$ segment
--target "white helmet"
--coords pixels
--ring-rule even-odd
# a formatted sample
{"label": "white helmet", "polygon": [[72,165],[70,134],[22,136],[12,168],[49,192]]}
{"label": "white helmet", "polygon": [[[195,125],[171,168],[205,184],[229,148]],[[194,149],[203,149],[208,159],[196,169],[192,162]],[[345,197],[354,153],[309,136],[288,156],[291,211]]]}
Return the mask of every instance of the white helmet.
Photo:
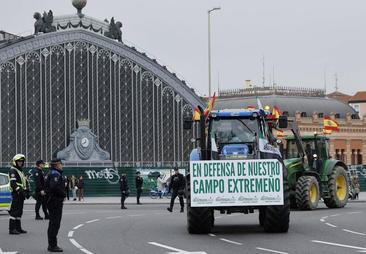
{"label": "white helmet", "polygon": [[25,161],[25,155],[21,154],[17,154],[13,157],[12,162],[13,166],[16,166],[16,161]]}

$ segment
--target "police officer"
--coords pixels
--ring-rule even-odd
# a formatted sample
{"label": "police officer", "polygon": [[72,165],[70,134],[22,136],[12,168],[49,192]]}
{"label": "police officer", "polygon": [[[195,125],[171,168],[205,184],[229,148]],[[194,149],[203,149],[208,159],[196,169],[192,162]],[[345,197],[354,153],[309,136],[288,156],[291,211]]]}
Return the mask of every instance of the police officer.
{"label": "police officer", "polygon": [[24,167],[25,157],[23,154],[16,154],[13,158],[11,163],[12,165],[9,172],[10,185],[12,197],[11,207],[9,213],[10,217],[9,222],[9,234],[17,234],[28,233],[22,229],[21,224],[21,219],[23,212],[24,201],[29,193],[29,187],[28,182],[23,172],[22,168]]}
{"label": "police officer", "polygon": [[129,195],[129,189],[128,182],[126,174],[122,174],[120,180],[119,180],[121,196],[121,209],[128,209],[125,206],[125,201],[126,199]]}
{"label": "police officer", "polygon": [[140,175],[140,172],[138,171],[136,172],[135,183],[137,194],[137,204],[140,205],[141,205],[140,200],[141,195],[143,187],[143,179]]}
{"label": "police officer", "polygon": [[38,220],[42,220],[44,219],[40,216],[39,212],[41,205],[45,216],[45,219],[49,219],[48,211],[47,210],[47,203],[45,188],[44,174],[43,170],[45,166],[45,164],[42,160],[38,160],[36,163],[36,167],[34,171],[33,172],[33,177],[35,185],[35,200],[36,198],[35,211],[36,215],[35,219]]}
{"label": "police officer", "polygon": [[45,183],[45,188],[48,198],[47,203],[47,207],[49,211],[49,216],[48,239],[48,251],[53,252],[63,252],[62,248],[58,247],[57,242],[57,236],[60,226],[62,215],[63,201],[66,196],[65,189],[65,184],[63,174],[63,167],[62,163],[60,159],[53,159],[51,162],[51,168],[46,178]]}
{"label": "police officer", "polygon": [[171,178],[169,188],[173,190],[172,193],[170,205],[170,207],[166,209],[170,212],[174,211],[173,210],[174,202],[177,196],[179,196],[179,199],[181,208],[180,212],[184,212],[184,200],[183,200],[185,185],[185,178],[180,172],[179,174],[179,170],[176,166],[174,169],[175,173]]}

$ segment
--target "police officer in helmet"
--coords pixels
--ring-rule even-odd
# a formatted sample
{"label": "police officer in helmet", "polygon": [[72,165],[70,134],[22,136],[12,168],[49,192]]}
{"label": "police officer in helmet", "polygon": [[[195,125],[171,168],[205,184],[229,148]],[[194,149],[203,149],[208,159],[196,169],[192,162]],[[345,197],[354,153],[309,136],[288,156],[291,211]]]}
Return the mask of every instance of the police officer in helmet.
{"label": "police officer in helmet", "polygon": [[9,234],[15,235],[24,233],[28,233],[22,229],[21,224],[21,219],[23,212],[24,201],[26,197],[29,197],[29,186],[26,178],[22,170],[24,166],[25,158],[24,154],[16,154],[13,158],[11,163],[12,165],[9,172],[10,184],[12,199],[11,205],[9,213],[10,217],[9,222]]}
{"label": "police officer in helmet", "polygon": [[48,241],[48,251],[53,252],[63,252],[62,248],[58,247],[57,242],[57,235],[60,227],[62,215],[63,201],[66,196],[65,189],[65,184],[63,175],[63,167],[62,163],[60,159],[53,159],[51,162],[51,168],[47,176],[45,183],[45,188],[48,198],[47,202],[47,206],[49,213]]}

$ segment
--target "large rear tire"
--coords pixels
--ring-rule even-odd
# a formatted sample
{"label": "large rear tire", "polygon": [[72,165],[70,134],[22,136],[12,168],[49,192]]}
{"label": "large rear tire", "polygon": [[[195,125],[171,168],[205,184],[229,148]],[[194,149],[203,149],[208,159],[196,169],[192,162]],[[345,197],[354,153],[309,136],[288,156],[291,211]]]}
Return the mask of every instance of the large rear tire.
{"label": "large rear tire", "polygon": [[328,208],[340,208],[344,207],[347,203],[348,201],[349,185],[347,179],[347,175],[346,171],[343,167],[339,166],[335,166],[329,178],[328,182],[329,198],[324,198],[324,202]]}
{"label": "large rear tire", "polygon": [[302,210],[312,210],[317,208],[318,207],[319,197],[320,197],[319,192],[319,185],[317,179],[313,176],[301,176],[298,180],[296,186],[296,203],[299,209]]}
{"label": "large rear tire", "polygon": [[289,190],[287,176],[285,176],[283,182],[283,184],[284,205],[278,206],[269,206],[264,209],[266,210],[261,212],[264,213],[263,225],[264,229],[265,232],[274,233],[284,233],[288,231],[289,227],[290,206],[289,195]]}
{"label": "large rear tire", "polygon": [[213,227],[214,223],[214,214],[213,209],[204,207],[191,207],[191,202],[190,181],[188,177],[186,186],[187,194],[186,192],[187,198],[187,228],[189,233],[192,234],[206,234],[211,232],[211,228]]}

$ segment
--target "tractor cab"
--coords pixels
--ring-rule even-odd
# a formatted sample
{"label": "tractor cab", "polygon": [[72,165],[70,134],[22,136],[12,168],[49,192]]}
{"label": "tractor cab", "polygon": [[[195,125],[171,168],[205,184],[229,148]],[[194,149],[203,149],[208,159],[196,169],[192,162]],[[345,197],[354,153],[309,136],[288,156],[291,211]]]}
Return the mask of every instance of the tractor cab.
{"label": "tractor cab", "polygon": [[[329,159],[329,149],[328,138],[324,136],[315,134],[313,135],[306,135],[301,137],[303,147],[305,154],[307,160],[308,168],[313,170],[320,171],[322,168],[325,161]],[[285,159],[295,159],[300,157],[299,152],[298,146],[296,143],[295,137],[285,137],[286,143],[286,150]]]}

